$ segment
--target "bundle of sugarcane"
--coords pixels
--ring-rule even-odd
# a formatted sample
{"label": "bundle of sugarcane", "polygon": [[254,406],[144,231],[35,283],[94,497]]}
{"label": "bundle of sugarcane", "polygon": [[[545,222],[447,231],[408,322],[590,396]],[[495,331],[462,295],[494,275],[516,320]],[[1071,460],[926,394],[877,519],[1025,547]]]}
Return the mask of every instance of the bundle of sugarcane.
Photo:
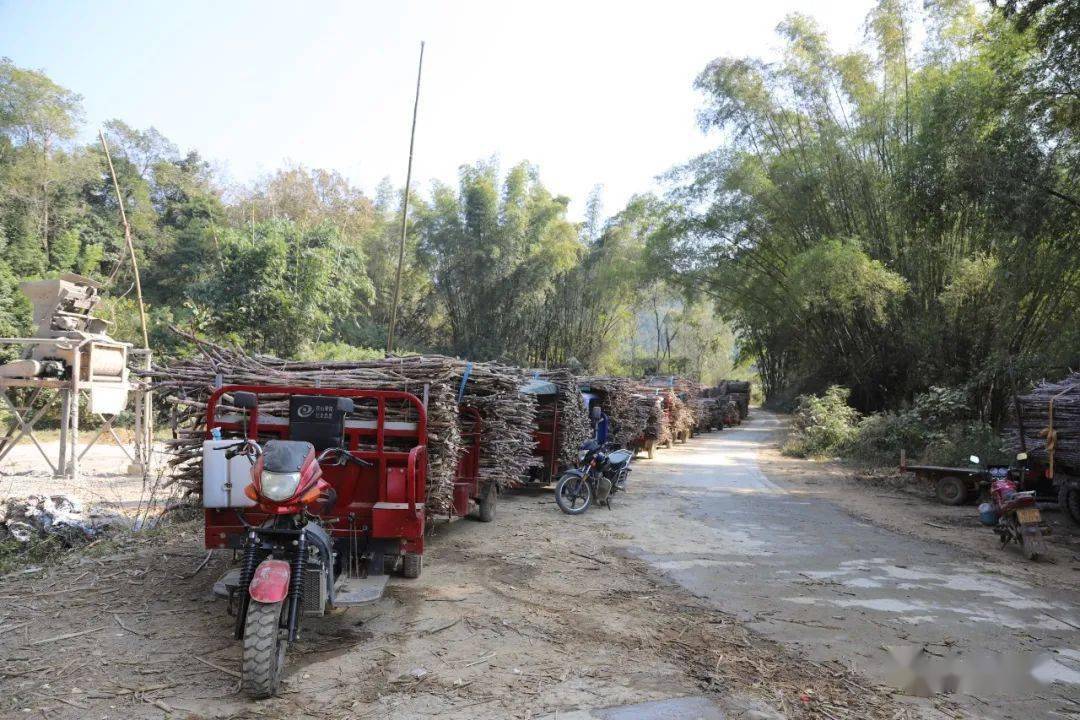
{"label": "bundle of sugarcane", "polygon": [[[1057,382],[1040,382],[1030,393],[1017,397],[1011,425],[1006,429],[1005,438],[1015,453],[1024,449],[1034,459],[1049,463],[1052,457],[1056,472],[1066,469],[1080,474],[1080,373],[1074,373]],[[1021,427],[1024,440],[1021,444]]]}
{"label": "bundle of sugarcane", "polygon": [[[483,414],[481,479],[505,484],[514,480],[518,472],[534,463],[532,430],[535,422],[535,398],[517,392],[525,376],[521,370],[492,363],[471,363],[443,356],[412,356],[360,361],[297,362],[249,355],[186,335],[200,350],[200,354],[165,367],[156,367],[149,371],[156,392],[174,407],[174,439],[168,443],[176,456],[168,462],[174,469],[173,481],[196,493],[201,489],[201,447],[205,417],[206,401],[216,383],[407,391],[427,401],[428,497],[429,516],[449,511],[452,505],[453,483],[462,446],[459,404],[476,406]],[[263,395],[260,399],[260,414],[287,419],[286,396]],[[385,420],[416,422],[416,409],[406,401],[387,403]],[[359,402],[352,419],[375,420],[375,405]]]}
{"label": "bundle of sugarcane", "polygon": [[722,430],[724,426],[724,404],[719,398],[711,397],[707,397],[703,399],[702,412],[706,414],[707,418],[706,422],[709,427]]}
{"label": "bundle of sugarcane", "polygon": [[661,399],[653,392],[640,390],[633,395],[636,418],[635,423],[644,429],[643,433],[645,437],[654,439],[658,437],[660,430],[660,418],[662,414]]}
{"label": "bundle of sugarcane", "polygon": [[728,398],[736,403],[739,409],[741,419],[748,418],[748,414],[750,395],[751,391],[750,382],[746,381],[726,381]]}
{"label": "bundle of sugarcane", "polygon": [[511,391],[485,396],[472,397],[466,392],[464,402],[478,409],[482,415],[481,451],[479,467],[479,477],[482,482],[493,481],[501,488],[517,484],[532,468],[541,464],[541,459],[534,455],[536,418],[536,396],[522,394],[517,391],[518,385]]}
{"label": "bundle of sugarcane", "polygon": [[692,412],[685,402],[674,392],[668,391],[668,405],[671,416],[671,421],[673,432],[676,438],[688,438],[694,424],[694,420]]}
{"label": "bundle of sugarcane", "polygon": [[667,442],[671,439],[670,425],[665,413],[661,396],[651,391],[645,391],[635,396],[635,400],[639,410],[643,412],[644,435],[648,439],[654,440],[660,444]]}
{"label": "bundle of sugarcane", "polygon": [[695,432],[703,432],[708,430],[711,426],[711,415],[705,398],[700,395],[692,395],[688,398],[687,403],[692,413],[694,419],[694,423],[693,427]]}
{"label": "bundle of sugarcane", "polygon": [[725,425],[732,426],[741,424],[742,418],[738,404],[733,400],[729,399],[731,396],[726,396],[720,400],[723,407],[723,421]]}
{"label": "bundle of sugarcane", "polygon": [[580,378],[582,389],[598,394],[602,408],[609,419],[609,427],[608,440],[620,447],[629,447],[633,441],[643,433],[644,428],[634,406],[635,383],[626,378],[610,376],[590,376]]}
{"label": "bundle of sugarcane", "polygon": [[566,369],[553,369],[539,372],[541,377],[557,387],[556,406],[559,418],[557,444],[557,457],[560,464],[568,467],[576,465],[580,448],[587,440],[593,436],[593,432],[584,399],[581,393],[579,378]]}

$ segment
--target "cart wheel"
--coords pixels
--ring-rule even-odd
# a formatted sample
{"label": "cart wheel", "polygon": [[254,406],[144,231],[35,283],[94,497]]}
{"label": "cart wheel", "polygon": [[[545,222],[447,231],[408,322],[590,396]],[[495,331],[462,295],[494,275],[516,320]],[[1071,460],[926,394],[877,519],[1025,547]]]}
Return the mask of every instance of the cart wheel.
{"label": "cart wheel", "polygon": [[423,563],[423,556],[419,553],[405,552],[402,558],[402,576],[406,578],[413,579],[417,578],[421,575]]}
{"label": "cart wheel", "polygon": [[954,476],[945,476],[938,480],[935,487],[936,496],[941,503],[948,505],[956,506],[964,504],[967,500],[968,496],[968,489],[966,483],[961,479]]}
{"label": "cart wheel", "polygon": [[491,522],[495,517],[498,493],[494,482],[489,482],[483,496],[479,501],[479,505],[477,518],[481,522]]}
{"label": "cart wheel", "polygon": [[654,459],[656,444],[655,440],[648,442],[646,446],[647,459]]}
{"label": "cart wheel", "polygon": [[287,632],[281,626],[283,618],[284,600],[273,603],[262,603],[252,600],[248,604],[243,641],[242,666],[242,682],[248,695],[256,699],[270,697],[277,693],[288,643]]}
{"label": "cart wheel", "polygon": [[1065,515],[1076,525],[1080,525],[1080,489],[1066,481],[1061,484],[1059,491],[1059,506]]}

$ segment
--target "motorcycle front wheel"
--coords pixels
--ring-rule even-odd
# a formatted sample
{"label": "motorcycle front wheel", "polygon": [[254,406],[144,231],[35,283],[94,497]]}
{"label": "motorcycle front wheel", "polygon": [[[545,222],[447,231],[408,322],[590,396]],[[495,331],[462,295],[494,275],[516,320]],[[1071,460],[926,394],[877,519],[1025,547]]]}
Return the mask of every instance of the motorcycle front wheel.
{"label": "motorcycle front wheel", "polygon": [[560,510],[567,514],[576,515],[584,513],[592,503],[592,489],[587,479],[575,474],[565,474],[558,482],[555,489],[555,499]]}
{"label": "motorcycle front wheel", "polygon": [[283,600],[273,603],[262,603],[252,600],[248,605],[243,643],[242,681],[247,694],[255,700],[270,697],[277,693],[284,664],[289,635],[282,625],[287,605]]}

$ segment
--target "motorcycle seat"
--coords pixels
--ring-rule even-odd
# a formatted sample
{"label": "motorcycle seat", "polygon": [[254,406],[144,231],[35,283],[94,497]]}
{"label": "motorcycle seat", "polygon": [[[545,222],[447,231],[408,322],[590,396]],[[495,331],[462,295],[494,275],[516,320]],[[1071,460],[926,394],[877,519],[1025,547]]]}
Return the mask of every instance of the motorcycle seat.
{"label": "motorcycle seat", "polygon": [[632,454],[629,450],[621,449],[613,452],[608,455],[608,464],[614,468],[620,468],[628,463],[632,457]]}

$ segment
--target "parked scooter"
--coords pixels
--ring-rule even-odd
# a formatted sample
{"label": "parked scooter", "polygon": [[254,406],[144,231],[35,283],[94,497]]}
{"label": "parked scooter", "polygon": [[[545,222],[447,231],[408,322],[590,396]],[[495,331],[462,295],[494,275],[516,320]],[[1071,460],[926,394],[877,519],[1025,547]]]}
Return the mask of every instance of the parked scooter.
{"label": "parked scooter", "polygon": [[[979,506],[980,518],[984,524],[992,525],[1000,539],[1002,548],[1011,542],[1018,543],[1027,559],[1035,561],[1046,554],[1044,535],[1049,534],[1049,528],[1043,523],[1034,490],[1022,491],[1018,489],[1027,475],[1027,452],[1016,455],[1016,463],[1009,467],[992,467],[988,468],[990,501]],[[971,456],[970,461],[978,465],[980,459],[976,456]]]}
{"label": "parked scooter", "polygon": [[594,439],[583,444],[579,458],[578,467],[568,470],[560,477],[555,489],[555,498],[558,506],[564,513],[575,515],[583,514],[594,501],[599,504],[606,504],[610,510],[611,496],[620,490],[624,490],[630,470],[629,465],[633,454],[631,450],[619,449],[609,452]]}

